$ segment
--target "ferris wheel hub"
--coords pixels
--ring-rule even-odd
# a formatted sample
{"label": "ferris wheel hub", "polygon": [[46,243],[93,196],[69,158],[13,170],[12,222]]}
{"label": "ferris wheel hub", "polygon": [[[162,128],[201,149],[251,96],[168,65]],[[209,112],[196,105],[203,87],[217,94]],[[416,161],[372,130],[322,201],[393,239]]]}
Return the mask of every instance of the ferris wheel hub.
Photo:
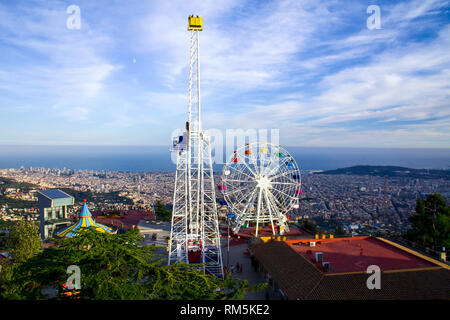
{"label": "ferris wheel hub", "polygon": [[260,177],[256,179],[257,185],[258,188],[266,190],[271,187],[271,183],[270,179],[265,176],[260,176]]}

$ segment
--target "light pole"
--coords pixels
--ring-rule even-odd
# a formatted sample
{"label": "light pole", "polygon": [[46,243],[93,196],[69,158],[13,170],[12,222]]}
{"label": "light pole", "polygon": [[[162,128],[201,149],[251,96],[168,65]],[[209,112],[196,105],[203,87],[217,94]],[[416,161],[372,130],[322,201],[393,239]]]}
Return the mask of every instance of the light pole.
{"label": "light pole", "polygon": [[229,221],[229,217],[227,213],[227,233],[228,231],[227,238],[227,271],[231,271],[230,270],[229,264],[230,266],[229,257],[230,240],[230,234],[229,230],[230,232]]}

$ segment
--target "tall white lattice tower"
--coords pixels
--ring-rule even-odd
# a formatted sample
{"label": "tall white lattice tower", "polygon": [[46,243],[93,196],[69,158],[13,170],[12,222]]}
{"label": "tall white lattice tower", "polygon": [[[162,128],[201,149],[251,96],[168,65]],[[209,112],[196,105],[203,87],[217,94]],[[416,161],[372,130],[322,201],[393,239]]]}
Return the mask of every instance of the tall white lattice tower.
{"label": "tall white lattice tower", "polygon": [[202,17],[188,16],[188,31],[190,31],[190,62],[188,112],[188,118],[184,134],[174,139],[172,151],[177,153],[177,163],[174,193],[171,231],[168,264],[183,262],[192,264],[199,263],[207,263],[203,267],[204,271],[223,278],[223,267],[220,243],[220,239],[211,154],[210,139],[202,130],[201,119],[200,86],[199,31],[202,31]]}

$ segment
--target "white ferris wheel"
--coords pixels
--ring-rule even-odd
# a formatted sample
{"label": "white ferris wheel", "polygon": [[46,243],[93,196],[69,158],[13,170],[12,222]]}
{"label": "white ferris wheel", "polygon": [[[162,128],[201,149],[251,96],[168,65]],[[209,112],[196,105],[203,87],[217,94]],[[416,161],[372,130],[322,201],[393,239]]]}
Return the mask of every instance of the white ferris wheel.
{"label": "white ferris wheel", "polygon": [[282,234],[289,231],[287,222],[289,219],[287,215],[290,211],[299,207],[299,198],[302,193],[300,171],[293,157],[283,147],[265,142],[255,142],[247,144],[235,151],[223,168],[219,189],[223,193],[225,200],[231,211],[229,215],[233,232],[237,233],[241,227],[256,226],[256,237],[258,233],[258,228],[264,225],[270,225],[273,234]]}

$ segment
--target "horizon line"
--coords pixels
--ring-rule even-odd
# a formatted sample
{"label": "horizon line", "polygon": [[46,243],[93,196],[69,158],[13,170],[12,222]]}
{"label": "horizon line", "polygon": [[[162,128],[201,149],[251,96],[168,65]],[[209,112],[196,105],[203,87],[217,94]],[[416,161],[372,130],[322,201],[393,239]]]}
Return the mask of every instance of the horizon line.
{"label": "horizon line", "polygon": [[[160,145],[143,145],[117,144],[113,145],[103,144],[88,145],[78,144],[69,145],[49,144],[0,144],[0,148],[5,147],[162,147],[167,147],[169,152],[170,144]],[[446,150],[450,150],[450,146],[448,147],[394,147],[390,146],[382,147],[366,147],[344,146],[300,146],[279,144],[287,148],[319,148],[342,149],[408,149],[419,150],[423,149]],[[232,146],[230,145],[224,145],[223,147]]]}

